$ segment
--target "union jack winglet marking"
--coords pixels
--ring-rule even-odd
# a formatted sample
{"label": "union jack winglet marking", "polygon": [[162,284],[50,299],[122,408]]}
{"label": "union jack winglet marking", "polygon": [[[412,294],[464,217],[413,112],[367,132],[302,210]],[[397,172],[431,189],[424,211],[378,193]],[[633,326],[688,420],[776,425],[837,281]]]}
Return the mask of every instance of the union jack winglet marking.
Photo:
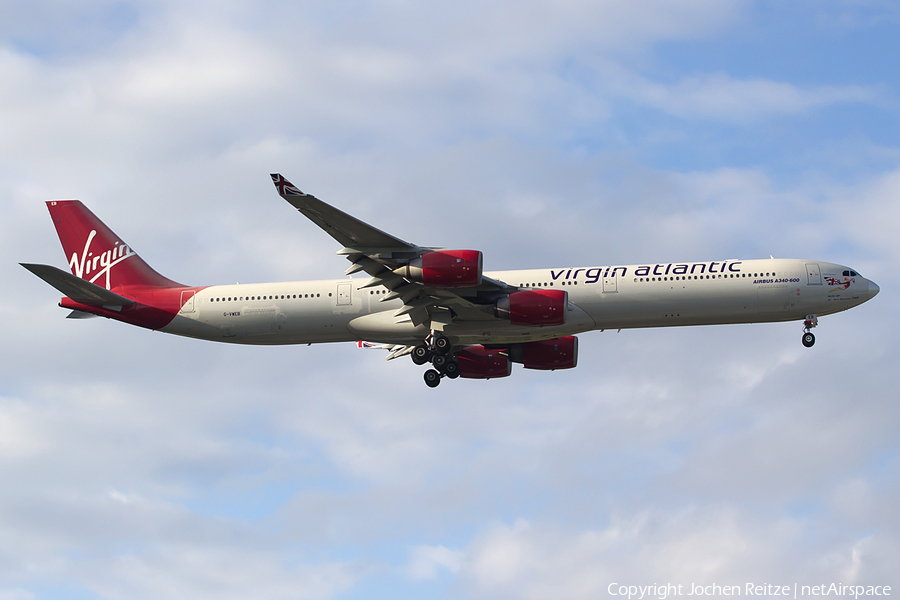
{"label": "union jack winglet marking", "polygon": [[278,190],[279,194],[283,196],[301,196],[306,195],[280,174],[270,174],[274,184]]}

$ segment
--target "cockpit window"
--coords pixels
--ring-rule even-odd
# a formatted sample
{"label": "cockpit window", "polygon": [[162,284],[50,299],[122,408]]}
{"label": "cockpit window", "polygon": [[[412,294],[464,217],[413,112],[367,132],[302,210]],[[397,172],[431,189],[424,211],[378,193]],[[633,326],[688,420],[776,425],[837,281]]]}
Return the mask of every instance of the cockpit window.
{"label": "cockpit window", "polygon": [[847,276],[854,277],[859,276],[857,272],[850,270],[847,270],[843,271],[843,276]]}

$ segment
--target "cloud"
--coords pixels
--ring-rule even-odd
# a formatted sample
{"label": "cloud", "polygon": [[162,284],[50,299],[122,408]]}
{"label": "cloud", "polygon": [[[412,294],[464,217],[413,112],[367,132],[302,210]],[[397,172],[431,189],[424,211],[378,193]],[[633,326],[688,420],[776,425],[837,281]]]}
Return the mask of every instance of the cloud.
{"label": "cloud", "polygon": [[339,564],[283,565],[283,557],[263,552],[245,551],[235,547],[214,547],[170,546],[166,545],[141,556],[125,555],[105,566],[107,570],[102,579],[85,582],[88,588],[106,598],[153,598],[174,593],[184,597],[209,598],[245,598],[249,595],[260,595],[270,598],[293,598],[308,599],[333,597],[349,589],[357,578],[352,567]]}
{"label": "cloud", "polygon": [[[751,72],[684,59],[673,47],[736,51],[731,34],[756,12],[753,2],[605,2],[318,4],[236,2],[39,4],[19,7],[0,23],[0,172],[3,359],[0,378],[0,597],[351,597],[381,593],[395,597],[596,598],[611,584],[837,578],[891,585],[900,553],[895,437],[896,275],[897,150],[890,134],[896,83],[887,71],[880,88],[854,77],[808,82],[761,65]],[[581,336],[579,369],[544,374],[516,368],[512,378],[424,388],[419,367],[343,344],[272,348],[217,345],[131,328],[101,319],[66,321],[56,292],[14,263],[26,261],[66,264],[42,201],[79,196],[162,273],[196,284],[338,278],[346,266],[332,240],[276,196],[267,175],[276,171],[344,210],[414,243],[480,248],[491,269],[786,255],[848,263],[883,285],[883,294],[863,307],[822,320],[815,349],[801,348],[798,324],[594,332]],[[797,51],[812,62],[824,38]]]}
{"label": "cloud", "polygon": [[410,556],[406,571],[408,577],[415,580],[432,580],[437,578],[440,570],[444,569],[455,575],[460,569],[463,554],[458,551],[454,551],[442,546],[429,546],[419,545],[410,549]]}
{"label": "cloud", "polygon": [[[824,578],[841,577],[844,583],[860,583],[888,578],[887,564],[882,562],[873,573],[868,539],[842,541],[823,554],[811,554],[802,544],[803,522],[788,518],[760,524],[747,515],[720,506],[691,507],[675,513],[652,510],[613,517],[608,526],[600,530],[572,532],[520,521],[511,526],[499,525],[486,532],[466,550],[459,576],[463,593],[470,597],[523,598],[546,598],[558,593],[573,598],[593,598],[618,592],[620,586],[660,586],[652,596],[662,597],[662,587],[672,585],[678,592],[666,587],[666,596],[686,595],[697,585],[737,585],[743,593],[746,583],[794,586],[794,582],[815,585]],[[799,550],[805,555],[798,560],[789,557]],[[864,575],[861,570],[864,564],[869,565]]]}
{"label": "cloud", "polygon": [[0,459],[32,455],[39,452],[46,447],[46,440],[41,439],[39,435],[34,430],[33,413],[22,401],[12,401],[4,399],[0,404]]}
{"label": "cloud", "polygon": [[878,95],[874,90],[861,86],[798,86],[791,83],[760,79],[735,79],[723,73],[693,77],[688,77],[667,85],[626,74],[616,91],[638,103],[677,117],[689,119],[707,119],[745,124],[749,121],[758,121],[775,116],[808,114],[812,110],[840,104],[874,103],[879,101]]}

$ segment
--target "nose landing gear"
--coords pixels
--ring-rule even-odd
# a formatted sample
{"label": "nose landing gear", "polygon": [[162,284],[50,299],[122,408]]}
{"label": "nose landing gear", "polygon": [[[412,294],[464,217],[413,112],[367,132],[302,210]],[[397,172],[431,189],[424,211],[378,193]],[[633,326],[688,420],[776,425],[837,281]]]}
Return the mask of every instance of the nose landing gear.
{"label": "nose landing gear", "polygon": [[817,315],[807,315],[804,321],[804,333],[802,337],[802,344],[808,348],[812,347],[815,343],[815,336],[810,330],[817,326]]}

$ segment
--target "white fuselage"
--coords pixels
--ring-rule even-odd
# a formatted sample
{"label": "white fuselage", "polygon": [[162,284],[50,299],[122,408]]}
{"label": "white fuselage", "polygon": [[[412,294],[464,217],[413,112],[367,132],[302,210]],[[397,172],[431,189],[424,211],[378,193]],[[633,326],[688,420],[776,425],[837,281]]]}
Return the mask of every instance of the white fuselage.
{"label": "white fuselage", "polygon": [[[483,317],[457,319],[442,329],[456,344],[504,344],[553,338],[593,330],[802,320],[808,315],[824,315],[845,310],[868,300],[879,288],[845,266],[822,262],[788,259],[765,259],[578,268],[546,269],[494,272],[484,275],[522,289],[562,289],[568,292],[569,305],[564,326],[514,326],[495,317],[491,306],[485,306]],[[380,301],[388,291],[383,288],[360,288],[366,279],[345,278],[333,280],[216,286],[204,288],[184,303],[178,315],[163,331],[202,339],[245,344],[298,344],[366,340],[379,343],[417,344],[431,332],[394,313],[403,307],[401,300]]]}

